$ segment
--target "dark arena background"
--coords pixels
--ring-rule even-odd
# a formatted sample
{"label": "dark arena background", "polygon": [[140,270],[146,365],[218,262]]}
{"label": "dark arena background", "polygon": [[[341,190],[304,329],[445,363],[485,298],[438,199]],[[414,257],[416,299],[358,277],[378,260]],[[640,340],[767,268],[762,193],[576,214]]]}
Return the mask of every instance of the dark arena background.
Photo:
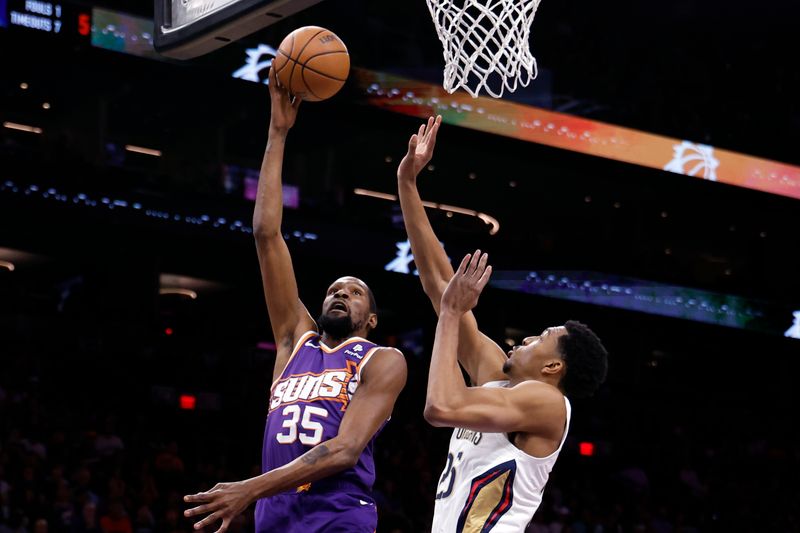
{"label": "dark arena background", "polygon": [[[348,46],[354,70],[341,92],[327,102],[303,104],[286,148],[283,231],[293,256],[301,297],[316,317],[329,282],[348,273],[367,280],[376,295],[380,321],[373,340],[403,350],[410,374],[390,422],[376,442],[379,533],[427,532],[451,431],[430,427],[421,417],[436,318],[414,272],[396,196],[396,168],[411,135],[431,112],[444,115],[434,160],[418,179],[434,228],[454,262],[476,247],[489,252],[496,274],[475,311],[481,328],[502,346],[572,318],[588,323],[610,350],[609,378],[593,398],[574,402],[573,427],[528,532],[800,532],[797,376],[800,369],[800,70],[797,59],[797,1],[739,1],[608,2],[542,1],[530,41],[541,72],[535,81],[498,101],[442,92],[442,49],[424,1],[327,0],[201,57],[180,62],[153,51],[153,3],[133,0],[96,2],[0,0],[0,532],[189,532],[182,495],[259,473],[262,432],[275,354],[251,229],[254,191],[269,123],[268,62],[283,37],[297,27],[314,24],[334,30]],[[254,529],[250,509],[233,522],[231,532]]]}

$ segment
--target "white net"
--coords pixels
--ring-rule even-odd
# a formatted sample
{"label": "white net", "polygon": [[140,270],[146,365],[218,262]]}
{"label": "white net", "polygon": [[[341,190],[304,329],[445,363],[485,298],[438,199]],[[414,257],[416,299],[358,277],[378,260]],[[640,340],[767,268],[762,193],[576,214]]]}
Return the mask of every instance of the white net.
{"label": "white net", "polygon": [[505,89],[513,93],[519,85],[526,86],[537,76],[536,59],[531,55],[529,43],[531,26],[540,0],[426,0],[439,37],[444,47],[444,87],[450,94],[461,87],[475,98],[482,91],[496,98],[501,98]]}

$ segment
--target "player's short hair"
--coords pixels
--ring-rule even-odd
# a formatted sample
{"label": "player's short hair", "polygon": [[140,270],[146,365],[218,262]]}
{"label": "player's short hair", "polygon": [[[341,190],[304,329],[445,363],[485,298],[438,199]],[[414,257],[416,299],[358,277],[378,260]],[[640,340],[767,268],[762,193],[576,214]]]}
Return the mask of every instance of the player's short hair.
{"label": "player's short hair", "polygon": [[558,338],[558,348],[566,364],[566,371],[560,382],[561,387],[567,396],[577,398],[588,397],[592,395],[606,379],[608,364],[608,354],[601,341],[595,333],[585,325],[579,322],[570,320],[566,322],[565,327],[568,333]]}

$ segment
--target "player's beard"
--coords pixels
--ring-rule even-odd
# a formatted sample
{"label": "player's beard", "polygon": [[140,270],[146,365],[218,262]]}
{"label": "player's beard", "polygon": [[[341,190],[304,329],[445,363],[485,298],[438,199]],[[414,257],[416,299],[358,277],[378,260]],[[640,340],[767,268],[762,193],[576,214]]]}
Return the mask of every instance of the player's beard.
{"label": "player's beard", "polygon": [[350,337],[356,328],[349,314],[335,317],[329,315],[323,314],[317,319],[317,323],[321,330],[321,332],[326,332],[332,339],[344,339]]}
{"label": "player's beard", "polygon": [[504,374],[508,375],[511,369],[512,365],[511,359],[509,358],[503,363],[502,370]]}

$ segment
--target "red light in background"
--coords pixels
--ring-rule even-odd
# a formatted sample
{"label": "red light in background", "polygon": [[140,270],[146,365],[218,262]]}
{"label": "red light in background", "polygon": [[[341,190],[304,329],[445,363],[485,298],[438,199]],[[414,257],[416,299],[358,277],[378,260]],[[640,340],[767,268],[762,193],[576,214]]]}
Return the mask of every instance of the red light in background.
{"label": "red light in background", "polygon": [[580,455],[585,456],[593,456],[595,447],[593,443],[589,442],[579,442],[579,451]]}
{"label": "red light in background", "polygon": [[169,327],[166,327],[164,331],[165,335],[169,336],[173,334],[173,329]]}
{"label": "red light in background", "polygon": [[89,14],[85,13],[80,13],[78,16],[78,33],[83,36],[87,36],[90,35],[91,29],[91,19]]}
{"label": "red light in background", "polygon": [[179,401],[180,408],[186,410],[191,410],[195,409],[196,403],[196,397],[193,395],[184,395],[186,394],[180,396]]}

